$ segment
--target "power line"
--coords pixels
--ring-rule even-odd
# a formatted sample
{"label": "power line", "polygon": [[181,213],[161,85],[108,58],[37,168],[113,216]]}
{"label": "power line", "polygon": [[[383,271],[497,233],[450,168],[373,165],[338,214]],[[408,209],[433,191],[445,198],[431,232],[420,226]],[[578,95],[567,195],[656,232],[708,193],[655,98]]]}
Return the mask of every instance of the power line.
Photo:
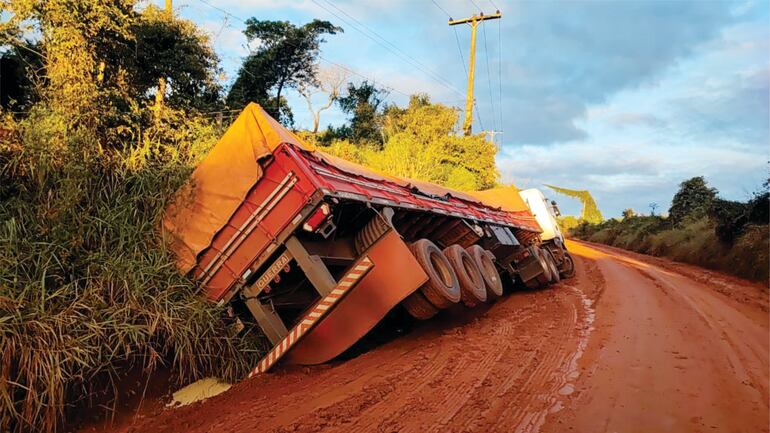
{"label": "power line", "polygon": [[497,131],[497,118],[495,112],[495,108],[494,99],[492,94],[491,73],[490,74],[489,59],[488,48],[486,32],[486,26],[482,24],[482,27],[484,39],[484,44],[486,63],[486,67],[488,82],[488,87],[489,93],[490,103],[492,110],[493,128]]}
{"label": "power line", "polygon": [[445,14],[446,14],[451,21],[452,17],[444,8],[442,8],[435,0],[431,0],[432,3],[440,10]]}
{"label": "power line", "polygon": [[482,122],[480,114],[480,111],[477,104],[475,100],[473,102],[474,107],[475,105],[475,110],[474,110],[478,120],[481,131],[484,131],[485,129]]}
{"label": "power line", "polygon": [[[463,125],[464,134],[467,136],[471,134],[472,130],[472,114],[474,106],[477,106],[474,96],[475,78],[475,60],[477,27],[485,21],[499,19],[503,16],[499,11],[490,15],[486,15],[482,12],[475,14],[470,17],[459,19],[452,19],[448,22],[449,26],[454,26],[464,24],[470,25],[471,31],[470,56],[467,81],[467,86],[466,107]],[[488,87],[490,95],[490,100],[492,108],[493,123],[497,123],[494,114],[494,100],[491,95],[491,75],[488,64],[488,46],[485,50],[487,58]],[[484,29],[486,42],[486,31]]]}
{"label": "power line", "polygon": [[[456,27],[452,26],[455,36],[456,43],[466,79],[468,79],[469,72],[466,65],[463,54],[458,32]],[[474,99],[473,104],[476,108],[475,113],[480,126],[481,126],[483,130],[483,125],[476,101]],[[434,0],[431,0],[434,5],[446,15],[452,21],[452,16]],[[466,110],[461,110],[462,113]]]}
{"label": "power line", "polygon": [[224,14],[244,23],[246,22],[246,21],[239,17],[229,12],[228,11],[217,6],[212,4],[205,0],[197,0],[199,1],[214,9],[219,11]]}
{"label": "power line", "polygon": [[328,4],[353,20],[358,24],[363,27],[376,36],[381,40],[389,45],[402,54],[406,56],[414,61],[421,66],[425,68],[430,73],[435,76],[439,78],[444,82],[451,86],[451,84],[444,79],[429,67],[424,64],[417,59],[400,49],[400,48],[368,26],[364,23],[347,13],[343,10],[328,0],[323,0]]}
{"label": "power line", "polygon": [[[351,68],[330,60],[326,58],[319,53],[318,58],[330,64],[338,67],[352,74],[360,77],[368,81],[375,83],[378,81],[356,71]],[[212,4],[205,0],[197,0],[200,2],[240,22],[244,23],[247,21],[222,8]],[[389,85],[383,83],[383,86],[389,91],[393,91],[409,98],[410,94],[409,94]],[[247,69],[241,68],[241,69],[253,77],[255,76],[248,71]],[[296,48],[298,47],[292,44],[287,44]]]}
{"label": "power line", "polygon": [[459,36],[456,27],[451,27],[453,28],[455,33],[458,50],[461,60],[465,74],[467,80],[468,72],[467,67],[462,52],[461,43],[460,45]]}
{"label": "power line", "polygon": [[499,101],[498,110],[500,118],[500,122],[499,124],[501,132],[504,130],[503,124],[502,101],[502,64],[503,58],[501,30],[501,24],[498,20],[498,40],[499,44],[498,55],[498,73],[499,95],[498,93]]}
{"label": "power line", "polygon": [[354,24],[338,15],[316,0],[310,0],[333,16],[350,26],[355,30],[362,34],[376,43],[382,46],[392,53],[424,73],[430,78],[448,89],[462,95],[462,92],[455,88],[453,85],[438,74],[432,71],[418,60],[406,53],[397,46],[357,19],[329,1],[323,0],[330,6],[346,16],[356,24]]}

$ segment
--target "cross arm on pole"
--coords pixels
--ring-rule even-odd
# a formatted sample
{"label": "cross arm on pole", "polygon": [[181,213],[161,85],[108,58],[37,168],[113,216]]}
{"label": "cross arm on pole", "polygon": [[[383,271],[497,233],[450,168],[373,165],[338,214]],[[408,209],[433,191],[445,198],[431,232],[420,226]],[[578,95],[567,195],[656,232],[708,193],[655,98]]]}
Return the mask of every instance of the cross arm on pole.
{"label": "cross arm on pole", "polygon": [[502,14],[498,10],[495,14],[485,15],[482,13],[478,15],[473,15],[472,17],[455,20],[449,20],[449,25],[456,25],[468,23],[472,23],[476,22],[501,18]]}

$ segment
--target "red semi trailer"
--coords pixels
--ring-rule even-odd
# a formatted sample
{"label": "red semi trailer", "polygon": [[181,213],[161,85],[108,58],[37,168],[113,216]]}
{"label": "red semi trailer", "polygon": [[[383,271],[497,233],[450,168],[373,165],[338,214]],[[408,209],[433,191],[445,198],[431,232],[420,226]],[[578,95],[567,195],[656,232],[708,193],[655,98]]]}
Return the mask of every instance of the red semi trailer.
{"label": "red semi trailer", "polygon": [[539,245],[541,228],[514,190],[475,194],[451,190],[432,184],[384,175],[316,150],[274,121],[258,105],[249,105],[200,165],[167,211],[163,227],[177,256],[180,270],[197,278],[210,301],[229,305],[240,323],[259,327],[273,347],[257,365],[253,374],[266,371],[280,359],[302,364],[322,363],[336,357],[360,339],[399,304],[415,318],[426,319],[458,302],[470,307],[503,295],[503,288],[517,280],[531,286],[545,286],[558,278],[551,254],[544,254]]}

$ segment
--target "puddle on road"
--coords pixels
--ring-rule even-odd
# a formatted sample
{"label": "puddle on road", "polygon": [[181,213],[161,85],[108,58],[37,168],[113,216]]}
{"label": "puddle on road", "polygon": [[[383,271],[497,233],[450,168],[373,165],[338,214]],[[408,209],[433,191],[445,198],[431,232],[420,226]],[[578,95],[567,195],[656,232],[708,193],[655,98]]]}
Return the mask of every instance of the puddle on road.
{"label": "puddle on road", "polygon": [[172,400],[166,407],[179,407],[205,400],[214,396],[221,394],[229,389],[231,385],[216,378],[211,377],[199,380],[173,393]]}
{"label": "puddle on road", "polygon": [[595,312],[593,300],[589,298],[577,287],[565,284],[565,286],[578,296],[583,308],[582,315],[579,314],[575,325],[578,332],[578,344],[576,350],[566,358],[563,364],[555,373],[558,377],[550,395],[544,398],[548,403],[545,409],[528,414],[523,421],[515,429],[515,433],[537,433],[545,423],[546,417],[550,414],[556,413],[563,409],[565,404],[564,400],[574,393],[575,389],[574,382],[580,377],[580,370],[578,364],[584,353],[588,344],[591,334],[594,329]]}

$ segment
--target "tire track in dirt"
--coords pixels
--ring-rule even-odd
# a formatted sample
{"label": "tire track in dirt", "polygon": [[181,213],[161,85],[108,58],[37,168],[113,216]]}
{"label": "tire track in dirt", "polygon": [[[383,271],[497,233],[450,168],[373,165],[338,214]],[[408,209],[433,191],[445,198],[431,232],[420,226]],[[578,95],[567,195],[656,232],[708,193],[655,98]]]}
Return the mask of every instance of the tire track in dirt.
{"label": "tire track in dirt", "polygon": [[234,385],[231,390],[206,402],[140,418],[128,431],[189,432],[249,431],[272,432],[405,432],[426,433],[610,431],[639,432],[655,431],[710,432],[768,431],[768,322],[759,287],[712,273],[698,276],[698,268],[688,267],[686,273],[677,272],[680,265],[641,257],[585,244],[569,243],[578,267],[577,277],[545,290],[516,292],[491,305],[470,310],[452,309],[416,326],[412,332],[350,360],[310,368],[280,366],[275,372]]}
{"label": "tire track in dirt", "polygon": [[652,281],[670,297],[677,297],[679,302],[685,305],[697,314],[703,322],[718,336],[717,345],[721,346],[734,372],[742,381],[747,383],[760,393],[765,404],[770,403],[767,388],[760,387],[760,384],[769,382],[766,368],[768,360],[768,354],[760,353],[758,346],[742,344],[742,338],[746,338],[745,331],[734,329],[732,321],[727,320],[712,309],[708,299],[703,299],[703,293],[691,293],[681,289],[682,283],[675,287],[668,272],[657,270],[637,269],[637,271]]}
{"label": "tire track in dirt", "polygon": [[550,417],[542,429],[545,432],[582,431],[613,431],[636,432],[663,431],[694,432],[716,431],[727,432],[768,432],[768,324],[766,299],[760,297],[768,292],[760,285],[692,267],[593,245],[576,244],[573,253],[580,256],[580,262],[595,264],[607,282],[598,297],[596,328],[583,361],[583,373],[575,384],[576,392],[566,401],[562,410]]}
{"label": "tire track in dirt", "polygon": [[[451,333],[447,336],[443,336],[437,344],[442,345],[452,345],[454,350],[453,355],[457,356],[459,361],[453,364],[451,374],[440,374],[440,367],[436,369],[429,382],[423,381],[420,385],[410,389],[410,392],[399,396],[365,415],[364,421],[359,423],[352,431],[368,432],[375,428],[380,431],[398,431],[401,427],[398,421],[405,418],[410,413],[414,413],[425,409],[420,396],[424,393],[434,393],[442,384],[456,380],[460,372],[468,371],[470,364],[467,354],[469,352],[459,337],[459,333]],[[513,328],[508,322],[489,335],[499,342],[505,342],[511,335]],[[374,426],[370,420],[381,420]],[[523,310],[519,313],[527,314]]]}
{"label": "tire track in dirt", "polygon": [[[301,432],[333,431],[350,432],[510,431],[510,426],[526,422],[532,414],[547,410],[559,382],[554,377],[578,345],[575,323],[581,318],[579,296],[565,284],[544,290],[520,292],[504,297],[494,304],[467,311],[461,308],[419,325],[415,331],[351,360],[331,365],[301,368],[285,367],[261,378],[235,385],[231,391],[203,403],[166,412],[135,424],[132,431],[226,431]],[[507,428],[495,425],[500,418],[508,420]]]}

